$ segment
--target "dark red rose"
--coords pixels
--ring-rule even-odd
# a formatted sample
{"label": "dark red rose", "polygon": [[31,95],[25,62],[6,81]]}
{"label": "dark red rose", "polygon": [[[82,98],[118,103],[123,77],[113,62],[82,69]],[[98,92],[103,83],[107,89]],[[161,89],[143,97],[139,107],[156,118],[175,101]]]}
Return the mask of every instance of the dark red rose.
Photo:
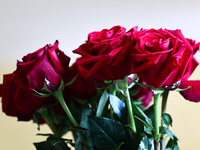
{"label": "dark red rose", "polygon": [[72,52],[82,55],[82,61],[79,61],[78,65],[80,65],[86,69],[87,69],[87,72],[86,77],[92,77],[92,78],[100,81],[107,80],[113,80],[122,79],[126,76],[130,74],[131,74],[133,67],[132,68],[132,63],[129,51],[130,51],[130,46],[132,42],[132,34],[135,30],[135,28],[126,33],[126,29],[120,26],[115,26],[110,29],[103,29],[102,31],[94,32],[93,32],[88,35],[88,40],[77,49]]}
{"label": "dark red rose", "polygon": [[51,97],[46,98],[42,98],[35,95],[33,93],[30,89],[30,91],[25,90],[17,85],[16,86],[15,80],[17,79],[14,74],[7,74],[9,75],[4,75],[3,84],[0,86],[2,86],[1,90],[2,94],[2,111],[6,113],[6,115],[10,116],[14,116],[18,117],[18,120],[21,121],[28,121],[32,119],[33,117],[33,112],[39,108],[44,104],[48,103],[52,103],[55,102],[55,98],[51,96]]}
{"label": "dark red rose", "polygon": [[[44,85],[44,82],[46,82],[49,89],[53,91],[57,89],[60,85],[62,79],[67,77],[68,67],[69,62],[70,58],[63,53],[63,52],[58,49],[58,41],[56,41],[54,45],[47,45],[33,53],[27,55],[23,57],[23,62],[18,61],[17,65],[17,69],[13,73],[8,75],[4,75],[3,83],[1,86],[0,91],[2,98],[2,108],[5,113],[10,116],[17,116],[19,120],[23,120],[25,121],[29,120],[33,118],[33,112],[38,109],[44,104],[51,104],[56,102],[57,100],[52,96],[45,98],[38,97],[34,91],[35,90],[41,91]],[[66,101],[71,101],[67,97]],[[59,107],[55,107],[55,111],[56,109]]]}
{"label": "dark red rose", "polygon": [[134,72],[138,75],[140,79],[144,81],[149,85],[153,86],[156,88],[163,86],[168,86],[173,84],[184,78],[189,77],[194,70],[198,64],[193,55],[194,53],[194,49],[189,40],[185,38],[182,34],[180,30],[173,30],[161,29],[157,30],[153,29],[147,30],[146,29],[134,33],[134,38],[136,38],[136,44],[132,50],[132,54],[134,61],[133,60],[134,68]]}
{"label": "dark red rose", "polygon": [[46,82],[49,89],[53,91],[57,89],[60,85],[62,79],[67,75],[70,58],[64,54],[61,50],[58,49],[58,42],[57,40],[53,46],[49,44],[42,48],[34,52],[27,55],[22,58],[23,61],[18,61],[17,66],[17,70],[13,73],[17,76],[22,80],[22,82],[17,84],[20,86],[20,84],[25,84],[28,88],[32,90],[34,89],[38,90],[43,88],[44,84],[44,82]]}
{"label": "dark red rose", "polygon": [[86,99],[92,96],[94,96],[97,91],[96,88],[95,83],[90,80],[92,79],[86,78],[85,79],[86,69],[76,64],[83,58],[78,58],[76,62],[69,68],[69,80],[71,80],[78,75],[77,79],[73,82],[73,84],[68,87],[69,90],[71,95],[76,98],[81,99]]}

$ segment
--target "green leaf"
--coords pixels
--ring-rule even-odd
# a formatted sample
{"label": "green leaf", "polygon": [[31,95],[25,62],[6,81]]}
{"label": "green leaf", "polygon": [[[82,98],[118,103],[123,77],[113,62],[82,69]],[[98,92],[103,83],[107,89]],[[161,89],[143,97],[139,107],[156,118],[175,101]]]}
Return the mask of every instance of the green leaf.
{"label": "green leaf", "polygon": [[133,82],[138,85],[142,87],[148,88],[152,87],[151,86],[137,82],[137,81],[132,80],[132,82]]}
{"label": "green leaf", "polygon": [[96,117],[101,117],[103,113],[104,108],[108,99],[108,94],[106,90],[105,89],[100,99],[96,113]]}
{"label": "green leaf", "polygon": [[70,148],[66,147],[59,143],[60,144],[53,145],[47,141],[43,141],[45,142],[35,143],[33,143],[37,150],[70,150]]}
{"label": "green leaf", "polygon": [[56,115],[54,111],[51,107],[50,105],[45,105],[47,109],[49,117],[53,120],[54,123],[58,124],[58,120]]}
{"label": "green leaf", "polygon": [[[83,131],[84,133],[83,133],[85,136],[88,147],[89,145],[90,150],[94,149],[93,148],[93,145],[92,140],[89,133],[90,132],[89,130],[88,115],[89,117],[92,113],[92,109],[87,106],[86,105],[83,109],[83,111],[81,115],[81,120],[79,129],[82,129],[79,131]],[[75,146],[77,150],[82,149],[81,146],[80,148],[82,142],[82,138],[81,138],[80,134],[76,134],[78,135],[78,140],[76,140],[76,146]],[[85,132],[87,134],[84,134]]]}
{"label": "green leaf", "polygon": [[179,150],[179,148],[177,144],[173,149],[174,150]]}
{"label": "green leaf", "polygon": [[119,118],[120,119],[124,122],[126,122],[127,118],[126,120],[127,116],[126,107],[124,102],[120,100],[117,96],[110,94],[109,95],[109,99],[111,106],[112,107],[114,112]]}
{"label": "green leaf", "polygon": [[154,142],[153,138],[149,138],[146,136],[144,136],[140,142],[138,150],[154,150]]}
{"label": "green leaf", "polygon": [[106,149],[111,149],[115,147],[119,144],[123,142],[126,143],[121,146],[124,146],[131,146],[131,144],[130,143],[126,144],[127,141],[128,143],[128,139],[126,138],[126,134],[125,130],[121,124],[120,123],[108,118],[90,117],[89,118],[89,122],[91,135],[93,142],[94,146],[99,150]]}
{"label": "green leaf", "polygon": [[149,150],[154,150],[154,138],[152,137],[153,138],[148,138],[149,142]]}
{"label": "green leaf", "polygon": [[60,138],[52,134],[38,134],[36,135],[44,136],[48,136],[47,139],[47,141],[51,143],[53,145],[58,144],[56,143],[67,141],[65,142],[72,143],[72,141],[73,140],[69,139]]}
{"label": "green leaf", "polygon": [[140,91],[142,87],[138,88],[134,90],[130,90],[130,92],[129,90],[130,96],[134,96],[135,95]]}
{"label": "green leaf", "polygon": [[147,134],[152,135],[152,128],[150,127],[147,126],[149,125],[145,125],[144,128],[144,130]]}
{"label": "green leaf", "polygon": [[190,86],[184,89],[183,89],[178,88],[174,90],[172,91],[179,92],[184,91],[192,87]]}
{"label": "green leaf", "polygon": [[[153,129],[152,126],[151,126],[145,121],[136,116],[134,116],[135,118],[142,122],[145,126],[151,130]],[[148,131],[148,133],[149,133],[149,132]]]}
{"label": "green leaf", "polygon": [[82,139],[82,138],[78,132],[76,132],[77,137],[75,145],[75,150],[84,150],[84,145]]}
{"label": "green leaf", "polygon": [[33,143],[36,148],[36,150],[55,150],[54,146],[50,143],[46,141],[38,143]]}
{"label": "green leaf", "polygon": [[176,135],[174,133],[173,136],[173,140],[171,137],[166,146],[167,149],[174,150],[179,150],[178,143],[178,139]]}
{"label": "green leaf", "polygon": [[169,125],[172,126],[172,118],[169,114],[165,113],[163,113],[161,117],[162,121],[163,122],[165,126],[167,126],[168,129]]}
{"label": "green leaf", "polygon": [[113,148],[112,150],[120,150],[120,147],[123,146],[121,145],[125,143],[123,142],[120,143]]}
{"label": "green leaf", "polygon": [[[68,147],[66,143],[65,142],[69,143],[71,146],[74,146],[74,142],[73,144],[72,139],[68,139],[60,138],[52,134],[38,134],[36,135],[44,136],[48,136],[47,139],[47,141],[39,143],[36,143],[36,146],[38,146],[38,148],[45,148],[45,147],[50,148],[50,147],[54,149],[51,150],[60,150],[58,149],[62,150],[62,149],[64,150],[68,149]],[[42,150],[44,149],[40,149]],[[48,150],[47,148],[46,150]],[[34,144],[35,146],[35,143]],[[64,149],[63,148],[64,146]]]}
{"label": "green leaf", "polygon": [[89,130],[88,116],[92,115],[92,109],[87,106],[86,105],[83,109],[81,116],[81,119],[80,126]]}
{"label": "green leaf", "polygon": [[164,150],[179,150],[179,149],[178,145],[177,145],[173,147],[169,147]]}
{"label": "green leaf", "polygon": [[54,134],[43,134],[39,133],[36,135],[43,136],[50,136]]}
{"label": "green leaf", "polygon": [[[131,81],[131,83],[128,84],[128,89],[130,89],[137,83],[134,83],[137,82],[138,82],[139,79],[137,75],[135,74],[131,74],[126,77],[129,78]],[[133,80],[133,79],[134,79],[135,80]],[[136,81],[134,82],[133,81]]]}
{"label": "green leaf", "polygon": [[[90,77],[89,77],[91,81],[97,85],[97,86],[101,86],[105,85],[105,83],[101,84],[103,83],[99,83]],[[107,81],[107,83],[108,83],[108,82]],[[110,83],[110,82],[109,81],[109,83]]]}
{"label": "green leaf", "polygon": [[172,138],[174,137],[172,132],[170,130],[163,126],[162,125],[159,129],[159,132],[162,134],[167,134],[170,138],[174,139]]}
{"label": "green leaf", "polygon": [[108,84],[112,83],[112,80],[107,81],[109,80],[104,80],[105,85],[106,84]]}
{"label": "green leaf", "polygon": [[68,129],[72,130],[84,132],[88,133],[91,132],[87,129],[82,127],[71,127]]}
{"label": "green leaf", "polygon": [[116,84],[119,91],[124,95],[124,93],[128,87],[127,81],[127,77],[126,77],[122,80],[116,80]]}
{"label": "green leaf", "polygon": [[153,127],[154,125],[154,105],[151,105],[149,108],[144,111],[144,112],[148,117],[149,119],[150,117]]}
{"label": "green leaf", "polygon": [[79,75],[78,73],[69,83],[65,84],[65,86],[69,86],[76,80]]}
{"label": "green leaf", "polygon": [[40,125],[39,120],[42,116],[36,111],[34,111],[33,116],[33,121],[37,123],[38,127],[37,129],[40,130]]}
{"label": "green leaf", "polygon": [[138,115],[133,117],[135,117],[139,120],[144,124],[151,130],[153,129],[152,121],[151,120],[140,108],[133,104],[132,105],[133,110],[135,114],[136,115]]}
{"label": "green leaf", "polygon": [[41,93],[33,89],[33,91],[39,96],[44,97],[48,97],[52,94],[50,93]]}
{"label": "green leaf", "polygon": [[72,140],[67,139],[59,138],[54,135],[50,135],[47,139],[47,141],[51,143],[52,145],[56,145],[58,143],[66,141],[70,143],[72,143]]}

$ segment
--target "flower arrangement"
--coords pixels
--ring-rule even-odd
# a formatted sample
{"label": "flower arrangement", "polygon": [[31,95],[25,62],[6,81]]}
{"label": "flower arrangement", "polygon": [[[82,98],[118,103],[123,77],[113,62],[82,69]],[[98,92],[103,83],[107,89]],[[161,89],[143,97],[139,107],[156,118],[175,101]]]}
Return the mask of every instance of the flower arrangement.
{"label": "flower arrangement", "polygon": [[[69,66],[70,58],[61,51],[58,47],[59,42],[57,40],[53,45],[49,44],[38,50],[23,57],[21,61],[17,61],[17,67],[14,73],[3,75],[3,82],[0,86],[0,95],[2,98],[2,110],[6,115],[17,117],[19,121],[27,121],[32,120],[38,124],[38,130],[41,124],[47,124],[53,132],[49,134],[39,134],[42,136],[46,136],[48,140],[38,143],[34,143],[37,150],[68,150],[70,144],[77,150],[99,150],[103,149],[110,150],[159,150],[178,150],[178,137],[173,133],[169,129],[172,124],[172,118],[166,111],[167,100],[169,91],[178,92],[186,99],[195,102],[200,102],[200,94],[198,90],[200,85],[200,80],[187,80],[198,65],[197,60],[193,57],[199,48],[199,44],[192,40],[184,37],[180,30],[156,29],[139,29],[136,26],[128,31],[123,27],[119,26],[115,26],[110,29],[104,29],[101,31],[91,32],[88,36],[88,40],[72,52],[82,55],[80,56],[72,66]],[[65,139],[61,137],[69,131],[73,131],[75,143],[70,139]],[[162,102],[162,109],[158,108]]]}

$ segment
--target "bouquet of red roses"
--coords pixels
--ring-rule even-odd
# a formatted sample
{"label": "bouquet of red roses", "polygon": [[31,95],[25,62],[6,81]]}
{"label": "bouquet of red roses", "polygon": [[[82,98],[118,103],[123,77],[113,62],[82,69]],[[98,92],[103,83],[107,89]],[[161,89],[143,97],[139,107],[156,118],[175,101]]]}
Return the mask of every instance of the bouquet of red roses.
{"label": "bouquet of red roses", "polygon": [[[3,82],[0,86],[0,95],[2,98],[2,109],[8,116],[16,116],[19,121],[27,121],[32,120],[38,124],[38,130],[41,124],[46,123],[53,132],[50,134],[39,134],[43,136],[47,136],[47,140],[39,143],[34,143],[37,150],[68,150],[70,144],[77,150],[99,150],[103,149],[112,150],[130,150],[134,149],[141,150],[159,150],[178,150],[178,137],[168,129],[172,124],[172,117],[166,111],[167,100],[169,91],[174,91],[179,92],[186,99],[195,102],[200,102],[200,93],[198,90],[200,86],[200,81],[196,80],[192,81],[188,79],[198,65],[197,60],[193,57],[199,48],[199,44],[193,40],[185,38],[182,34],[180,30],[156,29],[144,29],[138,30],[137,26],[128,31],[123,27],[119,26],[115,26],[110,29],[105,29],[90,33],[86,42],[81,45],[76,49],[73,52],[81,55],[72,66],[69,66],[70,58],[61,51],[58,47],[59,42],[57,40],[53,45],[49,44],[38,50],[23,57],[21,61],[17,61],[17,69],[11,74],[4,75]],[[75,143],[70,139],[61,138],[67,131],[72,131],[74,136]],[[161,112],[159,112],[160,101],[162,104]]]}

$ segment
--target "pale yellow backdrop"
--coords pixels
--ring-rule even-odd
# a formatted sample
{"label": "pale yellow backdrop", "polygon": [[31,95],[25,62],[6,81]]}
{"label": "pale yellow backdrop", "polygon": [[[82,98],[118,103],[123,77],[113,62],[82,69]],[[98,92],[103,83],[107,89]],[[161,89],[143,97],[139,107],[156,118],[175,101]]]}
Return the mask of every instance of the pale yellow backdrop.
{"label": "pale yellow backdrop", "polygon": [[[134,26],[139,26],[139,28],[156,28],[181,29],[185,36],[200,41],[200,22],[199,18],[200,12],[200,1],[194,0],[183,1],[183,0],[156,1],[152,0],[98,0],[100,1],[92,0],[44,0],[0,0],[0,83],[2,83],[2,75],[8,73],[15,71],[16,60],[21,60],[22,56],[34,51],[47,44],[52,43],[57,39],[61,42],[59,48],[72,58],[71,65],[77,56],[70,51],[76,48],[85,41],[89,32],[118,25],[124,26],[128,30]],[[172,130],[180,139],[179,144],[181,150],[200,150],[200,132],[199,128],[200,120],[200,103],[193,103],[185,100],[177,93],[170,95],[167,112],[171,114],[174,120]],[[33,142],[38,142],[45,139],[35,135],[38,133],[48,133],[51,131],[45,126],[41,126],[41,131],[37,131],[37,126],[31,122],[17,122],[17,119],[13,117],[8,117],[0,111],[0,150],[34,150]],[[200,79],[200,69],[198,68],[191,79]],[[196,57],[200,61],[199,53]]]}

